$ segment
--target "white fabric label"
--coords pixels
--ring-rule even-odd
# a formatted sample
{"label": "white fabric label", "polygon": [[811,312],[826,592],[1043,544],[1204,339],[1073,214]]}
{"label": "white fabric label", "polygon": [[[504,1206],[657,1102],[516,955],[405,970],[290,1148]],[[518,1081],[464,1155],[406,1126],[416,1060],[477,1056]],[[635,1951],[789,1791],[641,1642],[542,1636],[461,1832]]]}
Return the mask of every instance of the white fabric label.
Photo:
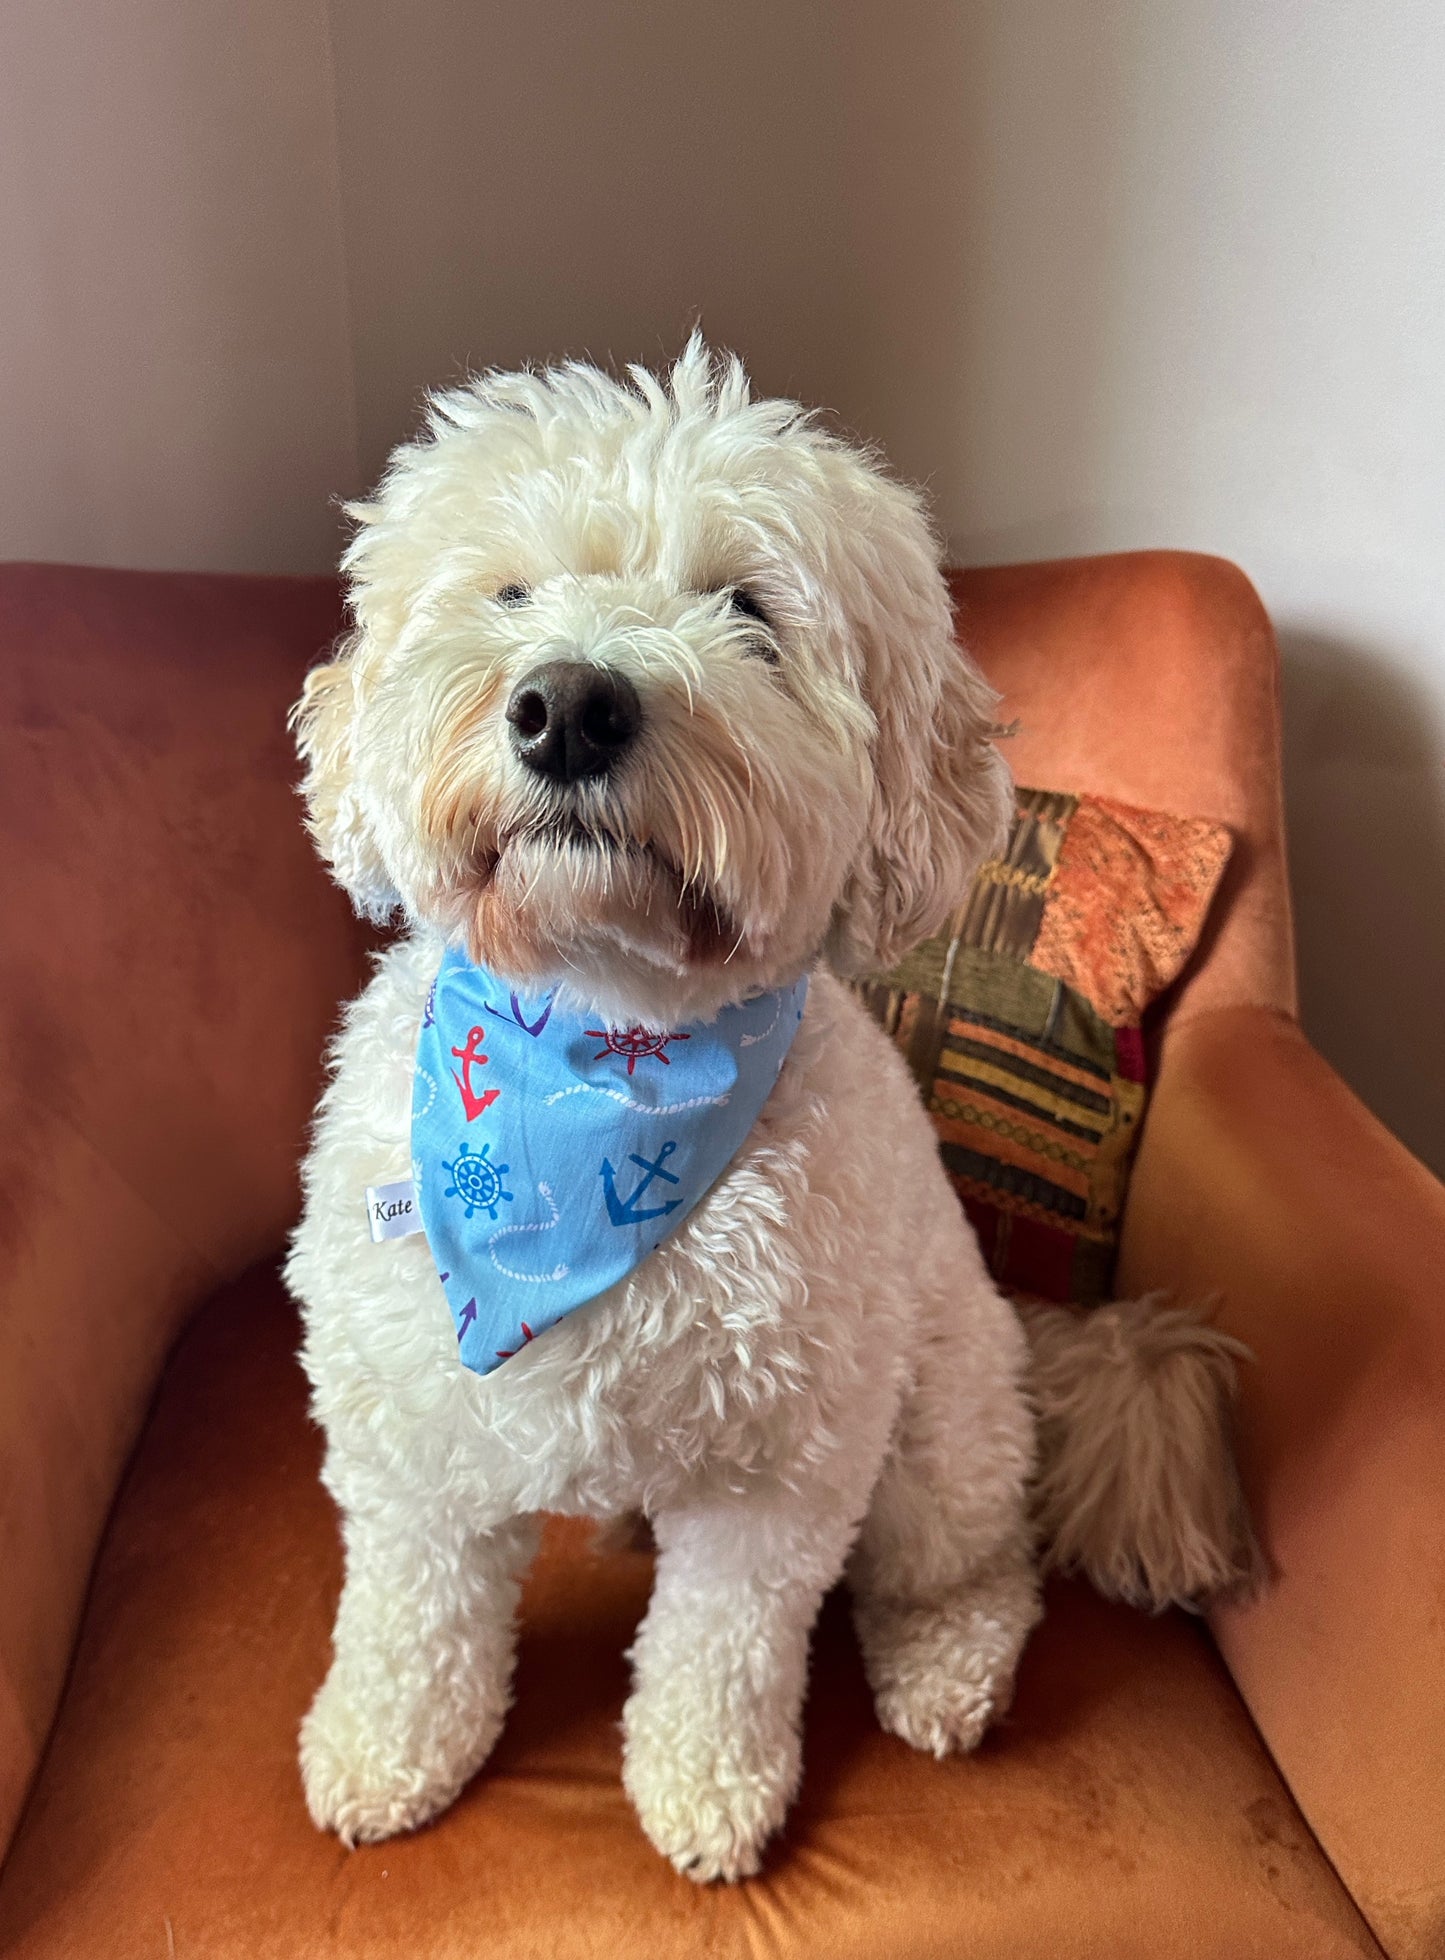
{"label": "white fabric label", "polygon": [[422,1232],[423,1227],[412,1178],[407,1177],[385,1184],[366,1188],[366,1203],[371,1240],[378,1243]]}

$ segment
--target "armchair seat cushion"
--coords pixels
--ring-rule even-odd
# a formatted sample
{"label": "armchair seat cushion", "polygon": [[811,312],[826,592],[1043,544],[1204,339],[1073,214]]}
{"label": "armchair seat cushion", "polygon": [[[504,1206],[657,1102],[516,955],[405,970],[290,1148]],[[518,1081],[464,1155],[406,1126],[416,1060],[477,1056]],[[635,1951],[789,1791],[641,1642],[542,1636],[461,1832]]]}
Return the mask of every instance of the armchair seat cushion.
{"label": "armchair seat cushion", "polygon": [[829,1600],[816,1640],[802,1796],[760,1884],[699,1889],[675,1874],[645,1843],[621,1790],[619,1717],[626,1690],[625,1651],[645,1603],[651,1569],[644,1553],[597,1553],[581,1526],[553,1523],[526,1593],[515,1707],[493,1759],[442,1820],[414,1836],[352,1853],[308,1824],[295,1765],[296,1726],[325,1669],[339,1567],[336,1521],[317,1480],[320,1438],[307,1421],[294,1314],[269,1268],[218,1294],[193,1323],[172,1360],[109,1526],[56,1731],[0,1884],[0,1950],[15,1959],[321,1960],[404,1954],[411,1960],[545,1960],[825,1955],[834,1960],[1146,1958],[1319,1960],[1378,1951],[1281,1784],[1205,1632],[1180,1617],[1152,1621],[1059,1586],[1025,1662],[1013,1716],[973,1759],[938,1762],[918,1756],[876,1728],[842,1599]]}

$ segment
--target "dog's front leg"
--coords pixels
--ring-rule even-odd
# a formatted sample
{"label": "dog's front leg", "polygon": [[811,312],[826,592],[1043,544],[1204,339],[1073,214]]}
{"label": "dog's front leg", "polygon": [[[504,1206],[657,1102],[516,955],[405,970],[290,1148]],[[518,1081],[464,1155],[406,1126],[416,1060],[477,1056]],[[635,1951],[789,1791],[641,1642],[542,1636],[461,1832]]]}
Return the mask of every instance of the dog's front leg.
{"label": "dog's front leg", "polygon": [[308,1807],[317,1826],[334,1830],[350,1845],[413,1829],[445,1808],[490,1752],[509,1706],[515,1647],[514,1617],[521,1576],[536,1546],[536,1525],[524,1517],[481,1532],[457,1508],[441,1514],[413,1496],[396,1495],[345,1516],[346,1578],[334,1628],[334,1661],[301,1729],[301,1766]]}
{"label": "dog's front leg", "polygon": [[810,1502],[792,1493],[762,1501],[722,1501],[659,1515],[653,1521],[659,1556],[651,1604],[633,1649],[634,1690],[624,1710],[624,1781],[649,1839],[679,1870],[698,1880],[743,1878],[758,1869],[763,1845],[782,1822],[801,1776],[800,1723],[811,1631],[823,1595],[840,1575],[857,1524],[856,1513],[834,1492]]}

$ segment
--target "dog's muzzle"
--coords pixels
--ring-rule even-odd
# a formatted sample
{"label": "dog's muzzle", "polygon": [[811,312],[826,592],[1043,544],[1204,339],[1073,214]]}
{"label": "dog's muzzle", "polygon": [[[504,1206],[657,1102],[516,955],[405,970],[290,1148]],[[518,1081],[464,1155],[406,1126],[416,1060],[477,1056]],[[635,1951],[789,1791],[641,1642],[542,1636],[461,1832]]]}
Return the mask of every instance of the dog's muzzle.
{"label": "dog's muzzle", "polygon": [[607,774],[619,763],[643,727],[643,709],[636,690],[626,677],[612,669],[582,661],[559,659],[542,663],[523,676],[511,694],[505,713],[514,752],[527,769],[563,785]]}

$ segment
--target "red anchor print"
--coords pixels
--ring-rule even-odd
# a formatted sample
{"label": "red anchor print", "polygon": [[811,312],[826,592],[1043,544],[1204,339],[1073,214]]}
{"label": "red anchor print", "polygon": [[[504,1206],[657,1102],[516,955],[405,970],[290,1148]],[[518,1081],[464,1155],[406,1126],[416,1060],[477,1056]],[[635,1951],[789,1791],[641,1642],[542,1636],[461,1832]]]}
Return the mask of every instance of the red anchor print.
{"label": "red anchor print", "polygon": [[520,1351],[520,1346],[524,1346],[529,1343],[535,1338],[534,1333],[529,1324],[524,1321],[521,1324],[522,1341],[517,1349],[496,1351],[499,1359],[510,1358]]}
{"label": "red anchor print", "polygon": [[495,1101],[500,1093],[499,1089],[490,1089],[478,1094],[471,1087],[471,1070],[474,1065],[485,1065],[488,1061],[487,1055],[481,1052],[481,1043],[486,1037],[482,1026],[475,1026],[469,1031],[465,1048],[452,1047],[450,1053],[462,1063],[461,1073],[452,1072],[463,1102],[467,1122],[471,1122]]}

